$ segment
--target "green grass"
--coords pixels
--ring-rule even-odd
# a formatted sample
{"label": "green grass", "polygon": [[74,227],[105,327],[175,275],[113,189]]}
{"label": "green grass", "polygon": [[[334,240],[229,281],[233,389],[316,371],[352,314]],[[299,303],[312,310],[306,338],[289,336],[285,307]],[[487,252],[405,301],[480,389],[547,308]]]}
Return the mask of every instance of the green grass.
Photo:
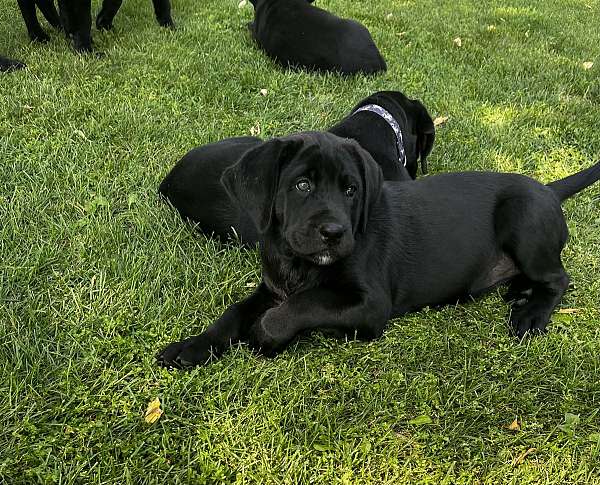
{"label": "green grass", "polygon": [[[398,89],[425,102],[434,116],[450,116],[439,133],[430,165],[433,172],[480,169],[521,172],[547,182],[590,165],[600,156],[600,5],[597,0],[371,1],[316,0],[318,5],[366,23],[387,60],[390,71],[376,78],[351,78],[282,71],[254,47],[244,27],[252,15],[250,6],[239,10],[237,0],[173,0],[177,31],[164,31],[154,23],[150,0],[126,0],[111,33],[94,33],[96,45],[107,57],[76,56],[56,32],[48,46],[30,45],[14,0],[0,0],[1,53],[27,61],[30,69],[0,77],[0,483],[62,483],[390,483],[600,483],[600,186],[589,189],[564,205],[572,235],[563,257],[573,283],[561,306],[579,309],[576,314],[555,314],[547,336],[519,344],[507,335],[507,308],[497,293],[471,304],[424,311],[391,322],[383,338],[373,343],[340,342],[318,337],[304,339],[273,360],[255,357],[242,345],[211,365],[188,372],[169,372],[155,366],[153,355],[169,342],[198,332],[259,280],[258,254],[216,244],[197,234],[156,197],[156,187],[175,161],[193,146],[249,132],[258,125],[264,138],[307,129],[324,129],[346,114],[357,100],[379,89]],[[147,403],[158,395],[166,413],[152,426],[142,420]],[[516,417],[522,425],[519,433],[505,429]],[[529,448],[535,448],[519,466],[512,462]],[[432,424],[410,424],[418,416],[430,416]],[[578,422],[564,425],[566,412],[580,416]]]}

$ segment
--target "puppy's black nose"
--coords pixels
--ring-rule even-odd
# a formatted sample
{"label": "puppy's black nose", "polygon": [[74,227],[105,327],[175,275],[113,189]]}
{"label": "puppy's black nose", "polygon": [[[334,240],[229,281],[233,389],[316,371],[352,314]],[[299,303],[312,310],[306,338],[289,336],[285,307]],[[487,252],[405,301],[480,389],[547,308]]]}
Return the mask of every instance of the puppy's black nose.
{"label": "puppy's black nose", "polygon": [[346,229],[341,224],[333,223],[325,223],[319,226],[319,231],[324,242],[333,243],[337,243],[344,233]]}

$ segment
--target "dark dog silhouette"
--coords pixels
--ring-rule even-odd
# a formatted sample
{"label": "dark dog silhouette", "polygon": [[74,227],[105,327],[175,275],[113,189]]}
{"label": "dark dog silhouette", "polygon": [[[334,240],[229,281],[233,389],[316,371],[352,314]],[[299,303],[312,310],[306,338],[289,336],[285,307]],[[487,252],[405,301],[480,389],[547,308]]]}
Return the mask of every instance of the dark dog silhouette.
{"label": "dark dog silhouette", "polygon": [[251,0],[255,11],[255,18],[249,27],[258,45],[271,57],[285,66],[305,68],[311,70],[334,71],[346,74],[366,73],[371,74],[386,70],[386,64],[366,27],[353,20],[343,19],[312,5],[312,0]]}
{"label": "dark dog silhouette", "polygon": [[[56,29],[63,29],[68,37],[72,40],[73,46],[79,52],[92,52],[91,26],[92,22],[91,11],[91,0],[58,0],[59,12],[56,7],[53,0],[18,0],[18,4],[27,28],[31,41],[46,42],[50,39],[38,21],[36,9],[39,9],[48,22]],[[101,10],[97,16],[96,23],[98,29],[111,29],[114,17],[122,4],[122,0],[104,0]],[[156,17],[161,26],[169,27],[173,26],[170,10],[170,0],[153,0]]]}

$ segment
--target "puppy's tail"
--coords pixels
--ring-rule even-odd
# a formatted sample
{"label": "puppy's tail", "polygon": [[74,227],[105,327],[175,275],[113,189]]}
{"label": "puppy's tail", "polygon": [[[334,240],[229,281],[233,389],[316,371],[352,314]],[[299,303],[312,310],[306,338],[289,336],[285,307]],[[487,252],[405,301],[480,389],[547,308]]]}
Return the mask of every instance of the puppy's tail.
{"label": "puppy's tail", "polygon": [[547,184],[555,193],[561,202],[574,195],[599,180],[600,180],[600,162],[597,162],[595,165],[565,178]]}

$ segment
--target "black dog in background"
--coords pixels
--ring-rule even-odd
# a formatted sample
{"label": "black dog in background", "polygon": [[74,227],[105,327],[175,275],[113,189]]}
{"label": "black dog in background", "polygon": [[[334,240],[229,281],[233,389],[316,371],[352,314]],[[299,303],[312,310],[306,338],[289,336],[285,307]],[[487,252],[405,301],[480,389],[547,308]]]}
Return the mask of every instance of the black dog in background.
{"label": "black dog in background", "polygon": [[167,346],[157,357],[160,365],[186,367],[205,363],[213,355],[219,355],[235,342],[246,341],[254,349],[270,356],[282,350],[299,334],[316,329],[366,340],[381,336],[388,320],[430,305],[452,303],[487,291],[500,284],[510,282],[508,298],[514,300],[510,321],[514,333],[521,338],[526,334],[543,332],[570,281],[561,261],[561,252],[569,235],[560,202],[600,179],[600,164],[546,186],[523,175],[486,172],[449,173],[423,178],[410,183],[384,182],[379,164],[356,141],[340,138],[329,133],[311,132],[267,141],[246,152],[239,162],[225,171],[221,180],[232,198],[245,208],[261,234],[262,282],[250,296],[228,308],[221,317],[199,335]]}
{"label": "black dog in background", "polygon": [[249,26],[255,40],[268,55],[284,66],[303,67],[312,70],[334,71],[346,74],[354,74],[359,72],[370,74],[386,70],[386,63],[377,48],[368,30],[361,24],[352,20],[339,18],[326,11],[311,5],[312,0],[250,0],[254,7],[255,19]]}
{"label": "black dog in background", "polygon": [[[237,237],[245,244],[254,245],[259,241],[259,233],[246,208],[230,197],[220,182],[222,175],[226,168],[236,163],[244,153],[262,143],[258,137],[242,137],[228,139],[196,148],[187,153],[176,165],[160,184],[159,192],[170,201],[183,217],[197,223],[199,228],[207,235],[214,235],[223,241]],[[419,160],[424,174],[426,171],[426,160],[433,147],[435,131],[431,117],[420,101],[410,99],[400,92],[387,91],[375,93],[359,102],[347,117],[328,130],[332,134],[356,140],[378,163],[386,180],[400,181],[415,179]],[[384,119],[389,114],[391,121]],[[394,123],[399,135],[394,132]]]}
{"label": "black dog in background", "polygon": [[[57,29],[62,28],[71,40],[75,49],[81,52],[90,52],[92,48],[91,26],[92,22],[91,13],[91,0],[58,0],[60,16],[52,0],[17,0],[28,31],[29,36],[32,41],[47,42],[49,38],[37,19],[36,6],[52,26]],[[97,16],[96,23],[98,29],[111,29],[113,19],[122,4],[122,0],[104,0],[101,10]],[[174,25],[171,16],[170,0],[153,0],[156,17],[161,26],[170,27]]]}
{"label": "black dog in background", "polygon": [[18,69],[22,69],[23,68],[27,66],[23,63],[19,61],[0,56],[0,72],[5,72]]}

